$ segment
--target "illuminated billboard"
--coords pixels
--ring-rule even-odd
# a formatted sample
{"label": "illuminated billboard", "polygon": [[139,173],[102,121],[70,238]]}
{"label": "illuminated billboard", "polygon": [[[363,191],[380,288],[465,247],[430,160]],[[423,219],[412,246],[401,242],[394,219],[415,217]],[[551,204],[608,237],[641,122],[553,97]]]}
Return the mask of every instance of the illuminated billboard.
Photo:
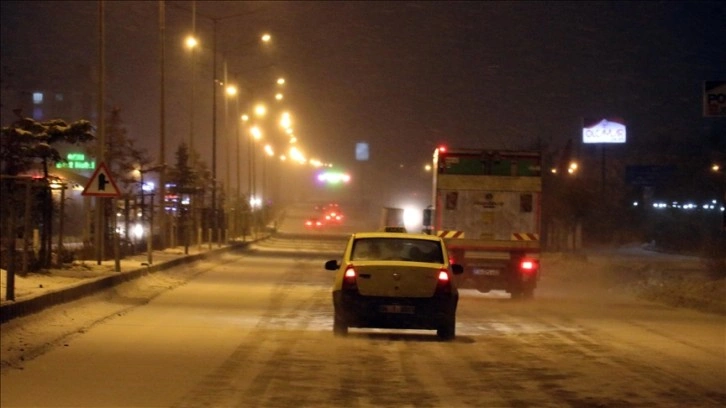
{"label": "illuminated billboard", "polygon": [[331,171],[326,172],[318,173],[317,177],[318,181],[322,183],[333,184],[349,183],[351,178],[349,174]]}
{"label": "illuminated billboard", "polygon": [[623,120],[618,118],[599,118],[595,119],[589,118],[583,119],[583,143],[589,144],[604,143],[626,143],[626,127]]}

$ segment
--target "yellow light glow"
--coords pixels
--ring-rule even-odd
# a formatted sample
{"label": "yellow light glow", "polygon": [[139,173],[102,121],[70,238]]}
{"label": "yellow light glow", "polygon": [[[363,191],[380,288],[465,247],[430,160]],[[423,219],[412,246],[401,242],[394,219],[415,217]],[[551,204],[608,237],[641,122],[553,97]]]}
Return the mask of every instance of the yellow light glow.
{"label": "yellow light glow", "polygon": [[262,138],[262,133],[261,129],[257,126],[254,126],[250,128],[250,132],[254,139],[258,140]]}
{"label": "yellow light glow", "polygon": [[291,127],[291,117],[289,113],[290,112],[283,112],[281,116],[280,123],[280,124],[283,128],[288,129]]}
{"label": "yellow light glow", "polygon": [[267,155],[271,157],[274,156],[274,150],[270,144],[266,144],[264,147],[264,150]]}
{"label": "yellow light glow", "polygon": [[226,87],[226,92],[229,96],[233,96],[237,94],[237,89],[234,85],[230,85]]}
{"label": "yellow light glow", "polygon": [[261,40],[266,43],[267,42],[271,41],[272,38],[270,34],[269,33],[265,33],[261,36]]}
{"label": "yellow light glow", "polygon": [[254,110],[256,115],[260,117],[265,116],[267,112],[265,105],[261,104],[257,104],[259,105],[256,105]]}
{"label": "yellow light glow", "polygon": [[282,78],[278,78],[276,82],[277,82],[278,85],[284,85],[286,81],[285,80],[285,79],[281,77]]}
{"label": "yellow light glow", "polygon": [[284,97],[282,93],[278,93],[275,95],[275,99],[279,101],[283,100]]}
{"label": "yellow light glow", "polygon": [[293,146],[290,149],[289,154],[290,158],[295,161],[300,163],[303,164],[306,162],[304,155],[297,147]]}
{"label": "yellow light glow", "polygon": [[241,115],[241,119],[243,122],[247,122],[249,120],[249,116],[247,114],[243,114]]}
{"label": "yellow light glow", "polygon": [[190,49],[196,48],[195,47],[198,45],[198,41],[194,36],[190,35],[186,38],[185,42],[186,46]]}

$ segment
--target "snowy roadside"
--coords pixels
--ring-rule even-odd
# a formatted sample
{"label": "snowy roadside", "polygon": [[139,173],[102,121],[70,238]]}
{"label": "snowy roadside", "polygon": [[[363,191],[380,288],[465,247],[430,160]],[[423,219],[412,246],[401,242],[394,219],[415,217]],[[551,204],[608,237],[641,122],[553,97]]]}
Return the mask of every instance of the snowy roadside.
{"label": "snowy roadside", "polygon": [[590,284],[612,293],[617,292],[630,296],[678,308],[686,308],[708,313],[726,315],[726,278],[714,279],[709,276],[708,267],[705,261],[698,257],[669,254],[651,251],[639,245],[634,245],[615,249],[590,250],[580,254],[571,254],[561,253],[544,255],[545,274],[557,274],[559,270],[569,270],[590,271],[590,273],[570,274],[556,278],[580,285],[589,280]]}
{"label": "snowy roadside", "polygon": [[[78,260],[59,268],[54,268],[40,272],[29,273],[24,276],[16,272],[14,289],[15,299],[17,301],[37,296],[49,292],[69,287],[91,279],[96,279],[116,274],[114,260],[104,260],[100,264],[94,260]],[[190,247],[186,255],[183,247],[176,247],[152,252],[152,264],[169,261],[189,255],[195,255],[209,251],[209,247]],[[148,253],[141,253],[120,260],[120,273],[147,267],[148,259]],[[0,299],[3,305],[12,301],[7,301],[7,271],[0,268]]]}
{"label": "snowy roadside", "polygon": [[[10,320],[0,325],[0,374],[12,369],[22,369],[22,363],[43,354],[48,350],[60,346],[67,346],[71,338],[85,332],[96,325],[124,314],[130,310],[149,301],[163,292],[184,284],[200,273],[199,269],[183,263],[172,270],[159,271],[116,286],[99,293],[68,303],[54,306],[34,314]],[[37,277],[30,277],[28,281],[37,283],[46,281]],[[53,285],[61,285],[59,280]]]}

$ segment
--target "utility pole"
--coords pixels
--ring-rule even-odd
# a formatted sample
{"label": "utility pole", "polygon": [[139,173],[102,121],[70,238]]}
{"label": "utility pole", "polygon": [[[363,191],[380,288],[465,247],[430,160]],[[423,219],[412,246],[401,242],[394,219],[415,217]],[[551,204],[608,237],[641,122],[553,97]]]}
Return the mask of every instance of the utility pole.
{"label": "utility pole", "polygon": [[159,220],[160,230],[160,243],[163,250],[167,245],[167,221],[165,205],[166,189],[166,169],[165,152],[166,148],[165,139],[165,0],[159,0],[159,20],[160,42],[160,141],[158,165],[160,169],[159,174],[159,188],[160,198],[159,202],[160,214]]}
{"label": "utility pole", "polygon": [[216,129],[217,117],[217,80],[216,76],[217,64],[217,25],[218,19],[213,19],[213,62],[212,83],[213,87],[212,134],[212,202],[213,230],[214,232],[212,238],[214,240],[218,240],[218,220],[216,203],[217,181],[217,133]]}
{"label": "utility pole", "polygon": [[[99,23],[99,76],[97,110],[98,122],[96,158],[96,166],[105,161],[105,123],[104,100],[105,96],[104,92],[105,84],[105,52],[104,54],[105,42],[104,9],[104,0],[98,1]],[[95,237],[95,251],[97,264],[101,266],[104,252],[105,218],[105,198],[101,197],[96,197],[95,202],[96,216]]]}

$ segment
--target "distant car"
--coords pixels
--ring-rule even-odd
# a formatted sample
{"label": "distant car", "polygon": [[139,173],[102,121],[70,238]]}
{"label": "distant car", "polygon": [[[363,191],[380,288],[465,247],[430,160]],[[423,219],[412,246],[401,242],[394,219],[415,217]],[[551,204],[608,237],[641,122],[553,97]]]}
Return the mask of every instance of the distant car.
{"label": "distant car", "polygon": [[306,219],[304,224],[305,224],[306,229],[317,230],[322,228],[323,227],[323,223],[320,219],[316,218],[308,218],[310,219]]}
{"label": "distant car", "polygon": [[343,215],[340,211],[336,210],[331,210],[326,213],[325,213],[324,217],[325,223],[330,224],[341,224],[343,221]]}
{"label": "distant car", "polygon": [[346,335],[349,327],[369,328],[434,329],[442,340],[455,339],[456,310],[458,302],[458,291],[453,281],[453,276],[463,273],[463,267],[458,264],[451,264],[443,239],[436,236],[421,234],[378,232],[354,233],[349,240],[341,262],[330,260],[325,263],[325,269],[336,271],[332,293],[334,310],[333,332],[337,335]]}

